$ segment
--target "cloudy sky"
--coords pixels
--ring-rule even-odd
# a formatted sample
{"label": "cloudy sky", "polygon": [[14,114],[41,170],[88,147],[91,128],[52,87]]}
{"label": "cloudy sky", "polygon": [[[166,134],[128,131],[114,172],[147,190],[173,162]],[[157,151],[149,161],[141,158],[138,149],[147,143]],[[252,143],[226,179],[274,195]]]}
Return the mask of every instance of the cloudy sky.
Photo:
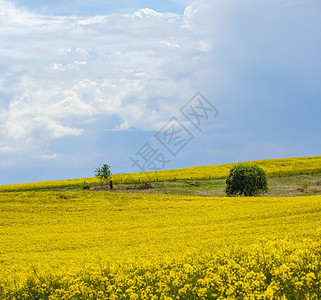
{"label": "cloudy sky", "polygon": [[321,2],[317,0],[168,0],[164,1],[122,0],[115,1],[97,0],[62,0],[48,1],[26,0],[0,0],[0,184],[84,177],[92,177],[95,168],[107,162],[115,173],[174,168],[271,158],[320,155],[321,103]]}

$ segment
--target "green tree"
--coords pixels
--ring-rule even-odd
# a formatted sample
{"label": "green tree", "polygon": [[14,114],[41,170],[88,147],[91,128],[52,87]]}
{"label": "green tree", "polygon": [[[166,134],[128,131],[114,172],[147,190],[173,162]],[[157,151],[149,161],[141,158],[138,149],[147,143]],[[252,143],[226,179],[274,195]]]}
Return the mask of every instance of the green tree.
{"label": "green tree", "polygon": [[112,175],[110,170],[110,166],[106,164],[102,164],[104,165],[100,168],[96,168],[95,171],[95,176],[100,178],[101,180],[106,182],[107,183],[109,182],[107,181],[111,178],[111,174]]}
{"label": "green tree", "polygon": [[256,196],[260,194],[268,191],[268,184],[267,175],[265,171],[261,168],[256,165],[251,166],[242,164],[238,164],[231,169],[226,181],[227,186],[226,187],[226,194],[229,196]]}

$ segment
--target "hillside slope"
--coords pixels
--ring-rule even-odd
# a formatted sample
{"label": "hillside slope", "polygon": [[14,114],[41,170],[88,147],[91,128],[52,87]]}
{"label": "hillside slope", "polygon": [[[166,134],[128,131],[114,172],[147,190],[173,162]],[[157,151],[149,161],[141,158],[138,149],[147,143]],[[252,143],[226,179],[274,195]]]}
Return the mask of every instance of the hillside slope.
{"label": "hillside slope", "polygon": [[[167,170],[154,172],[121,174],[113,175],[112,178],[115,183],[128,183],[166,181],[170,181],[187,179],[200,180],[216,179],[225,178],[230,170],[236,163],[232,163],[228,164],[214,165]],[[291,175],[306,174],[312,174],[321,173],[321,156],[314,157],[303,157],[297,158],[275,159],[263,160],[244,162],[244,164],[256,164],[264,169],[270,177],[282,177]],[[82,187],[85,182],[95,184],[99,184],[96,177],[90,177],[88,178],[82,178],[65,180],[51,181],[33,183],[6,185],[0,186],[0,192],[11,191],[15,191],[47,189],[62,188]]]}

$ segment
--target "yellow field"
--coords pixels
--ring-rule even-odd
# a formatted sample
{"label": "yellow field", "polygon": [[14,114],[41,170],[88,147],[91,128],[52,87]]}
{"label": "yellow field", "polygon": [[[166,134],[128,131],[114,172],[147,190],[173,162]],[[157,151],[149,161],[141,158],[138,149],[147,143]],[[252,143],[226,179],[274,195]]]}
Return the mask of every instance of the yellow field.
{"label": "yellow field", "polygon": [[[236,163],[231,163],[229,164],[213,165],[180,169],[173,169],[173,170],[144,173],[139,173],[123,174],[114,176],[114,180],[118,183],[121,179],[124,182],[129,182],[141,180],[142,181],[170,180],[189,179],[218,179],[227,177],[230,170]],[[248,165],[255,164],[263,168],[267,173],[271,177],[285,176],[301,174],[313,174],[321,172],[321,156],[315,157],[308,157],[294,158],[280,159],[262,160],[245,162],[243,163]]]}
{"label": "yellow field", "polygon": [[[204,166],[153,172],[141,173],[133,173],[113,175],[112,178],[115,183],[130,183],[160,181],[165,181],[187,179],[214,179],[225,178],[230,170],[236,163],[228,164]],[[317,156],[315,157],[310,157],[292,158],[280,159],[262,160],[246,162],[244,164],[256,164],[264,169],[270,177],[287,176],[301,174],[310,174],[321,173],[321,156]],[[92,177],[88,178],[84,178],[65,180],[21,184],[7,185],[0,186],[0,191],[19,191],[41,189],[63,188],[75,186],[83,186],[85,182],[95,184],[100,184],[96,177]]]}
{"label": "yellow field", "polygon": [[[135,194],[97,191],[44,191],[48,189],[65,189],[83,186],[84,182],[97,183],[96,177],[69,180],[0,186],[0,299],[204,299],[321,299],[321,196],[287,197],[255,197],[251,198],[237,197],[203,197],[147,194]],[[165,180],[224,178],[235,163],[173,170],[144,174],[140,173],[113,175],[113,181],[125,183]],[[321,173],[321,157],[313,157],[257,161],[246,163],[260,165],[271,177]]]}
{"label": "yellow field", "polygon": [[321,247],[320,238],[321,196],[274,198],[263,197],[251,198],[223,198],[133,194],[85,191],[81,192],[12,192],[0,193],[0,263],[2,271],[0,277],[0,299],[92,299],[282,299],[317,299],[321,294]]}

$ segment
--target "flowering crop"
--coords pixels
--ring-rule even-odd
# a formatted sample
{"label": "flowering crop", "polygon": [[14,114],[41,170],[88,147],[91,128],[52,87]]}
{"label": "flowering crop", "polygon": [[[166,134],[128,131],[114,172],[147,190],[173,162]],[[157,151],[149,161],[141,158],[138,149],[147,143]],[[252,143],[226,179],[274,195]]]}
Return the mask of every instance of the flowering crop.
{"label": "flowering crop", "polygon": [[30,192],[0,192],[0,299],[195,299],[283,299],[318,299],[320,290],[320,230],[321,196],[275,198],[267,197],[246,198],[238,197],[205,197],[134,194],[86,191],[78,192]]}
{"label": "flowering crop", "polygon": [[[112,176],[112,180],[116,183],[130,183],[160,181],[166,181],[188,179],[214,179],[225,178],[228,174],[230,170],[236,163],[228,164],[214,165],[159,171],[155,172],[139,173],[118,174]],[[287,176],[292,175],[321,173],[321,156],[314,157],[309,157],[263,160],[247,162],[243,164],[256,164],[265,170],[270,177]],[[7,185],[0,186],[0,191],[17,191],[40,190],[71,188],[78,188],[83,186],[85,182],[89,184],[100,184],[94,176],[89,178],[82,178],[66,180],[50,181],[34,183]]]}
{"label": "flowering crop", "polygon": [[[213,165],[197,167],[193,167],[180,169],[174,169],[166,171],[162,171],[142,173],[121,174],[114,176],[114,180],[118,182],[122,179],[122,182],[138,182],[139,178],[141,182],[148,181],[166,181],[184,179],[218,179],[227,177],[230,170],[237,163],[231,163],[229,164]],[[270,177],[277,177],[304,174],[312,174],[321,173],[321,156],[315,157],[290,158],[284,159],[273,159],[244,162],[244,164],[249,165],[255,164],[264,169]]]}
{"label": "flowering crop", "polygon": [[321,283],[319,279],[321,274],[321,244],[308,240],[300,242],[293,242],[281,240],[272,241],[262,240],[260,243],[245,247],[237,247],[209,252],[200,252],[170,259],[151,262],[142,265],[138,263],[125,264],[114,268],[104,266],[87,268],[73,274],[60,272],[51,270],[51,273],[37,272],[30,276],[26,282],[18,288],[12,289],[4,283],[0,284],[0,294],[1,298],[29,299],[170,299],[320,299],[321,291]]}

